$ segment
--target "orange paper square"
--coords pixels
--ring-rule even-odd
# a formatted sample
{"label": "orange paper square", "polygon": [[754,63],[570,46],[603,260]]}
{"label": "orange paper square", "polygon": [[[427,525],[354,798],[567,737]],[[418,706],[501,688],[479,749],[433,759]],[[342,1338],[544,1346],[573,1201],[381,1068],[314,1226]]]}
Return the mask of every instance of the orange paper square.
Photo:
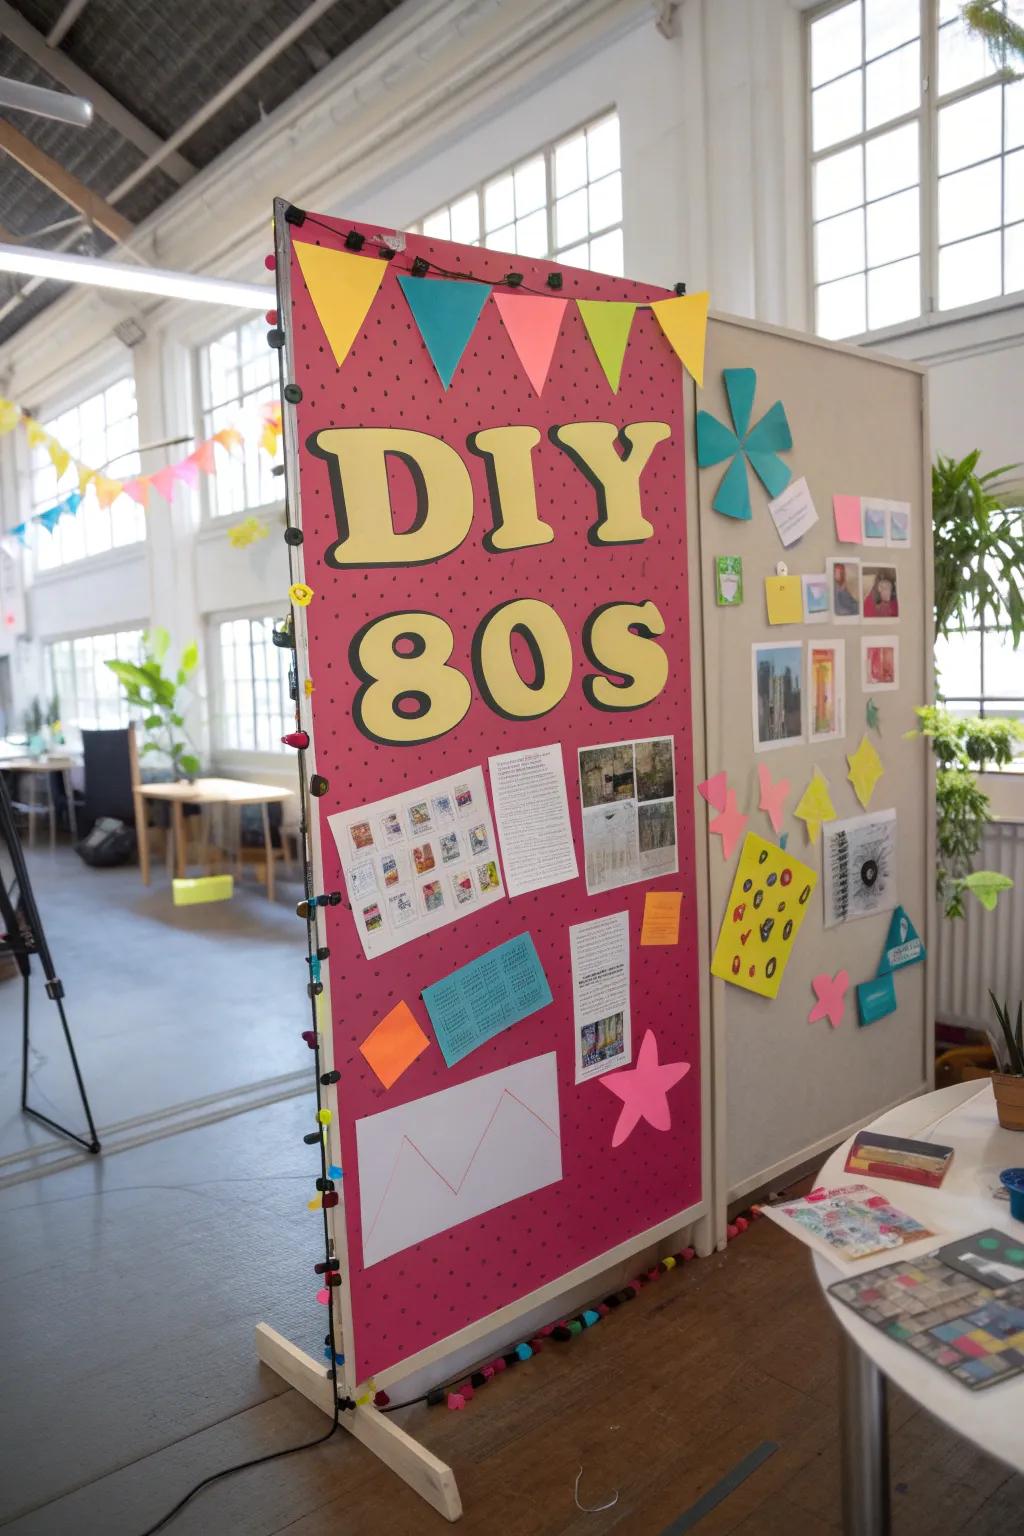
{"label": "orange paper square", "polygon": [[646,895],[640,943],[645,946],[677,945],[679,937],[680,909],[682,893],[678,891],[648,891]]}
{"label": "orange paper square", "polygon": [[430,1042],[407,1004],[403,1001],[397,1004],[380,1022],[360,1046],[360,1051],[385,1088],[390,1088],[427,1047]]}

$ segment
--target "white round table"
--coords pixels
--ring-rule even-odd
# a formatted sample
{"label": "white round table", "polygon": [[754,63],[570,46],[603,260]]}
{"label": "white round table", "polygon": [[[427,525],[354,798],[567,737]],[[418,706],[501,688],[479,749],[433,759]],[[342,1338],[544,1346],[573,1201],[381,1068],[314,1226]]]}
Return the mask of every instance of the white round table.
{"label": "white round table", "polygon": [[[827,1287],[848,1275],[816,1253],[812,1253],[816,1273],[843,1334],[841,1412],[844,1536],[886,1536],[890,1529],[886,1384],[888,1378],[953,1430],[1018,1471],[1024,1471],[1024,1375],[975,1393],[911,1350],[893,1340],[828,1294]],[[1024,1134],[1006,1131],[998,1126],[990,1082],[957,1084],[904,1103],[870,1123],[870,1129],[952,1146],[956,1152],[940,1189],[843,1172],[852,1138],[842,1144],[821,1167],[817,1182],[830,1187],[855,1182],[870,1186],[941,1235],[901,1249],[882,1262],[918,1257],[952,1239],[991,1227],[1018,1234],[1024,1226],[1011,1218],[1008,1202],[994,1198],[1000,1169],[1024,1165]]]}

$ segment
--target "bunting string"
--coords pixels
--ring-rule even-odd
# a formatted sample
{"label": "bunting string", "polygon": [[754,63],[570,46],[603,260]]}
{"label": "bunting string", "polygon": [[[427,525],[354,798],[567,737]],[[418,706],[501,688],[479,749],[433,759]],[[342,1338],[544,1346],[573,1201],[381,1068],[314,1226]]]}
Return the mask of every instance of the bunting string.
{"label": "bunting string", "polygon": [[144,509],[148,509],[153,491],[169,505],[178,483],[197,489],[200,474],[214,475],[217,468],[215,449],[219,446],[225,453],[236,454],[252,441],[271,457],[277,457],[282,431],[280,403],[271,401],[257,408],[254,431],[228,425],[200,442],[190,453],[155,472],[118,479],[84,464],[38,421],[11,400],[0,398],[0,437],[21,425],[31,446],[45,450],[60,481],[73,467],[78,483],[50,507],[10,529],[9,534],[26,546],[30,529],[37,524],[52,533],[63,516],[75,516],[87,495],[93,495],[99,507],[108,507],[124,493]]}

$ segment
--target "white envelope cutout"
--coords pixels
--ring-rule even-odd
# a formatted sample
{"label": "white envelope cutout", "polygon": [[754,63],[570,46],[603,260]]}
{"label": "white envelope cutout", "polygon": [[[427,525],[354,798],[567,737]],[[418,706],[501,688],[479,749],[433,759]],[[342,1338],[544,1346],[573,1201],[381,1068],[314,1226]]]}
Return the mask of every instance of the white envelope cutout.
{"label": "white envelope cutout", "polygon": [[364,1267],[369,1267],[400,1251],[507,1202],[561,1180],[562,1169],[556,1057],[553,1051],[355,1122]]}

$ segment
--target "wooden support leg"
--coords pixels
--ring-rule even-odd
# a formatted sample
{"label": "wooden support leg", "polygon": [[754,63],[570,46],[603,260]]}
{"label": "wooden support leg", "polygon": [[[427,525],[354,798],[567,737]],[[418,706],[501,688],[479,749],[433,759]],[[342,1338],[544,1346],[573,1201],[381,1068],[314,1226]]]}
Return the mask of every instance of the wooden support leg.
{"label": "wooden support leg", "polygon": [[[454,1521],[461,1517],[462,1507],[454,1475],[450,1468],[370,1403],[340,1414],[339,1424],[361,1442],[447,1520]],[[258,1358],[329,1416],[333,1416],[332,1385],[328,1370],[263,1322],[255,1329]]]}
{"label": "wooden support leg", "polygon": [[140,871],[143,884],[148,886],[150,879],[150,854],[147,803],[144,796],[138,793],[134,793],[135,820]]}
{"label": "wooden support leg", "polygon": [[68,808],[69,826],[73,845],[78,840],[76,811],[75,807],[71,773],[70,769],[65,769],[63,775],[63,780]]}
{"label": "wooden support leg", "polygon": [[45,791],[49,825],[49,839],[51,852],[55,851],[56,839],[56,807],[53,789],[52,775],[47,773],[43,775],[45,782]]}
{"label": "wooden support leg", "polygon": [[273,902],[275,893],[274,876],[274,852],[272,844],[269,816],[269,806],[264,801],[261,805],[261,811],[266,869],[266,890],[268,899]]}
{"label": "wooden support leg", "polygon": [[185,821],[182,803],[176,800],[171,802],[174,854],[174,874],[176,878],[185,879],[186,869],[186,862]]}

